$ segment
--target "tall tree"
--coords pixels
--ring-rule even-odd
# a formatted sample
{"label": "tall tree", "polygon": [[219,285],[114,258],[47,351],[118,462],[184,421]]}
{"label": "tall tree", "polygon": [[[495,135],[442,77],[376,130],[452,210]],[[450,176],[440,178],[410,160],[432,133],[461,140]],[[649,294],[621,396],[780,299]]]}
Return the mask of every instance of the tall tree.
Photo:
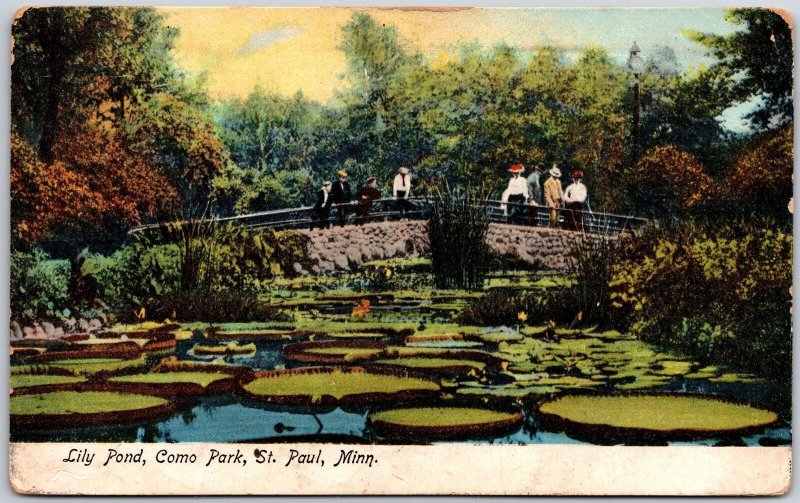
{"label": "tall tree", "polygon": [[759,8],[743,8],[729,10],[725,16],[728,21],[743,28],[728,35],[719,35],[694,31],[687,33],[691,38],[708,48],[719,61],[709,68],[709,72],[718,77],[734,103],[741,103],[753,100],[760,100],[746,117],[755,128],[776,128],[793,120],[793,59],[792,30],[786,20],[775,11]]}

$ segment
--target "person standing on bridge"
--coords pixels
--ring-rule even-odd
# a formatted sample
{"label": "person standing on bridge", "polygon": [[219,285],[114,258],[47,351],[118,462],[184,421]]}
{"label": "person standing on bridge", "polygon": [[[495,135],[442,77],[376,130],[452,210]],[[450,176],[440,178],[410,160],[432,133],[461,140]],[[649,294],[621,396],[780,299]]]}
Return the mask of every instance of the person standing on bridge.
{"label": "person standing on bridge", "polygon": [[330,194],[332,183],[329,181],[325,181],[321,189],[317,192],[315,205],[313,209],[311,229],[313,230],[316,222],[319,222],[319,228],[324,229],[330,227],[330,211],[332,203],[332,198]]}
{"label": "person standing on bridge", "polygon": [[533,172],[527,177],[529,200],[529,204],[528,208],[529,214],[529,224],[535,226],[538,224],[538,212],[539,208],[543,203],[543,196],[541,183],[542,165],[537,163],[534,168]]}
{"label": "person standing on bridge", "polygon": [[411,189],[411,179],[410,170],[406,167],[401,167],[393,182],[393,196],[396,202],[395,206],[395,210],[400,213],[401,218],[404,218],[406,213],[413,210],[413,206],[409,200]]}
{"label": "person standing on bridge", "polygon": [[558,219],[558,212],[564,200],[563,190],[560,179],[562,173],[555,162],[549,172],[550,176],[544,184],[544,196],[545,202],[549,208],[549,226],[553,228],[557,227]]}
{"label": "person standing on bridge", "polygon": [[583,231],[583,217],[584,203],[587,197],[587,188],[582,182],[583,172],[577,169],[572,171],[571,176],[574,182],[568,186],[564,193],[564,199],[567,211],[564,228],[570,230]]}
{"label": "person standing on bridge", "polygon": [[366,222],[372,209],[375,200],[381,199],[381,194],[377,185],[377,181],[375,177],[370,177],[366,182],[359,190],[356,196],[357,201],[356,212],[356,224],[361,225]]}
{"label": "person standing on bridge", "polygon": [[507,217],[507,223],[512,224],[524,224],[526,219],[522,214],[526,211],[525,204],[529,197],[527,180],[520,176],[524,171],[525,167],[521,164],[514,164],[508,170],[512,175],[507,188],[502,194],[501,199],[502,205],[501,207]]}
{"label": "person standing on bridge", "polygon": [[347,179],[347,173],[343,170],[337,171],[338,179],[332,186],[331,193],[332,202],[336,205],[337,215],[337,224],[343,227],[346,221],[348,209],[353,198],[350,186],[346,179]]}

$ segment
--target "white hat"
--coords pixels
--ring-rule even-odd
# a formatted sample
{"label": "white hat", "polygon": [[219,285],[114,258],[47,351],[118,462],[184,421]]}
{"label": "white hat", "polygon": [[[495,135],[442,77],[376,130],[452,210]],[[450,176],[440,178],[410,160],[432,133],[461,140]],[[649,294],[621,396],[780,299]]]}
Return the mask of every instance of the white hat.
{"label": "white hat", "polygon": [[557,168],[552,168],[550,171],[550,175],[555,178],[559,178],[561,177],[561,173],[559,169],[560,168],[555,167]]}
{"label": "white hat", "polygon": [[322,185],[325,186],[330,186],[331,184],[331,182],[329,181],[324,181]]}
{"label": "white hat", "polygon": [[399,173],[402,174],[408,174],[409,172],[409,168],[405,167],[401,167],[399,170]]}

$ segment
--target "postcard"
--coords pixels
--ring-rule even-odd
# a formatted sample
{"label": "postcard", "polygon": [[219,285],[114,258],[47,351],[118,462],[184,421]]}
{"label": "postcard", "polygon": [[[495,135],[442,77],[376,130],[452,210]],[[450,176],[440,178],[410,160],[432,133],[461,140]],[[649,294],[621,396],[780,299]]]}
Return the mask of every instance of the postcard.
{"label": "postcard", "polygon": [[793,69],[792,21],[784,11],[762,8],[721,9],[29,7],[18,12],[12,26],[10,214],[10,482],[18,493],[45,495],[293,495],[297,494],[490,495],[780,495],[791,485]]}

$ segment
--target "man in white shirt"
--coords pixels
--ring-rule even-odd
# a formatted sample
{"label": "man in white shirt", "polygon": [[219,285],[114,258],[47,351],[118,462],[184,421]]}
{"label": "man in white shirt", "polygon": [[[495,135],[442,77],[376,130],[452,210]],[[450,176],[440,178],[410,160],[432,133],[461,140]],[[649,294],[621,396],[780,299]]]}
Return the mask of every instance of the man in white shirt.
{"label": "man in white shirt", "polygon": [[582,180],[583,173],[579,170],[573,170],[571,174],[573,181],[566,189],[564,193],[564,200],[566,204],[567,212],[564,224],[564,229],[569,230],[576,230],[583,231],[583,215],[584,203],[587,197],[587,189]]}
{"label": "man in white shirt", "polygon": [[406,167],[401,167],[393,182],[393,197],[396,201],[395,208],[404,218],[406,212],[413,211],[414,208],[412,204],[409,200],[411,191],[411,179],[410,170]]}
{"label": "man in white shirt", "polygon": [[502,204],[502,208],[507,218],[507,223],[514,224],[525,225],[527,218],[527,209],[525,204],[529,197],[527,180],[520,176],[526,168],[521,164],[516,164],[511,166],[508,170],[512,175],[507,188],[502,194],[501,200]]}

